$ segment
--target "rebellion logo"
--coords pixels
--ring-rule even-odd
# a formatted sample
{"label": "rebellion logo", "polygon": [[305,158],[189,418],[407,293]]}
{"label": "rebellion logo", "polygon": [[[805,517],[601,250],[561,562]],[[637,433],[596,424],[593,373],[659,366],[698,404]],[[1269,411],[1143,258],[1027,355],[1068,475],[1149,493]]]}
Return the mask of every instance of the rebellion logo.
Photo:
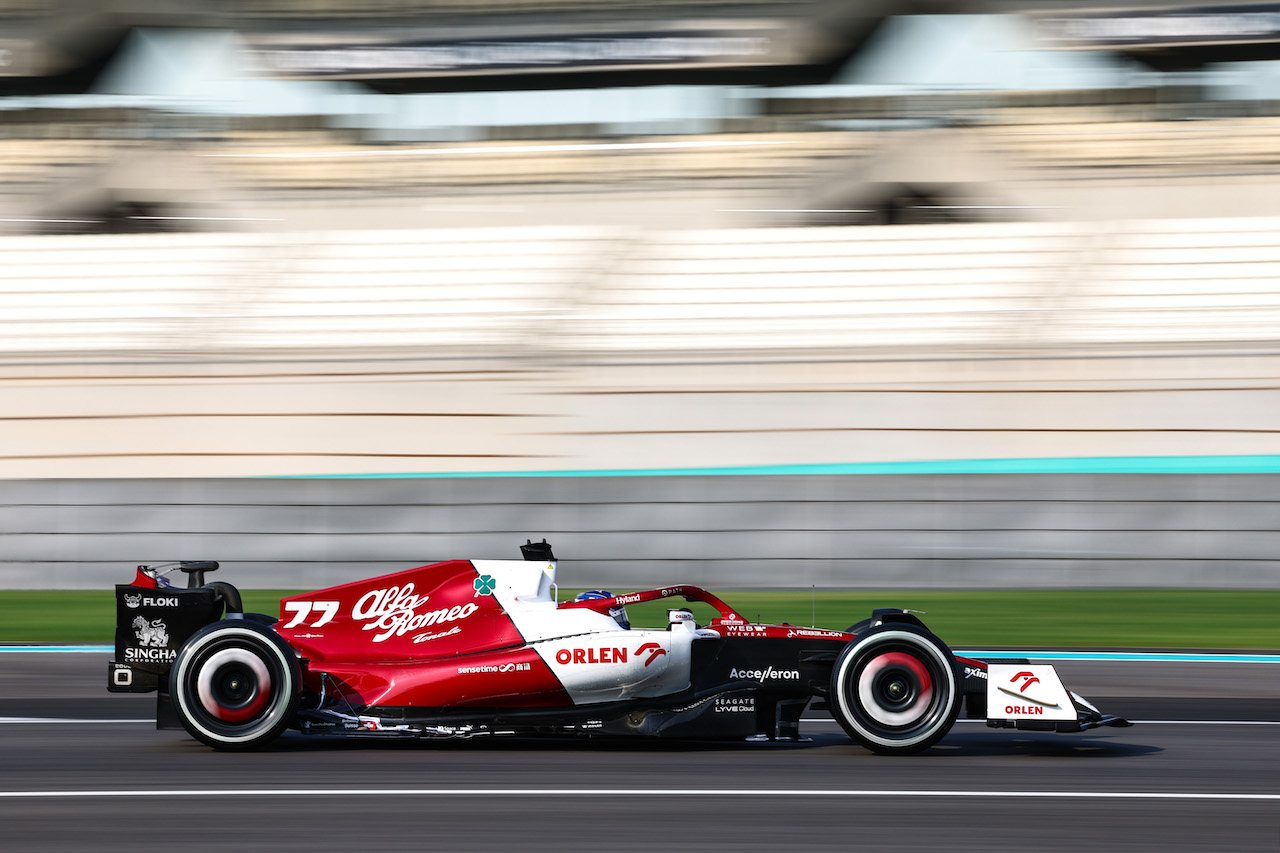
{"label": "rebellion logo", "polygon": [[831,631],[820,629],[797,628],[788,630],[787,637],[792,638],[798,637],[803,638],[839,638],[843,636],[842,632]]}
{"label": "rebellion logo", "polygon": [[419,608],[428,603],[430,596],[414,594],[414,583],[409,583],[402,587],[391,587],[368,592],[357,601],[352,611],[352,619],[365,621],[363,630],[380,631],[373,638],[373,642],[382,642],[393,636],[398,636],[430,626],[458,621],[469,617],[479,609],[479,605],[472,603],[419,612]]}

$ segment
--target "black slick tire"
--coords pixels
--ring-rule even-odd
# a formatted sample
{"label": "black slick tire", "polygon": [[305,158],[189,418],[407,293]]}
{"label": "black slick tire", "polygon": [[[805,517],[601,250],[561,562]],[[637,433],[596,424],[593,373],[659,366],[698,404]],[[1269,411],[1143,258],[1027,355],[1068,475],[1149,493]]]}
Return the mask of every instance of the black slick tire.
{"label": "black slick tire", "polygon": [[833,666],[830,688],[830,711],[849,736],[867,749],[880,754],[904,754],[923,751],[936,743],[950,731],[959,713],[962,697],[954,655],[937,637],[912,624],[890,623],[871,628],[844,647]]}
{"label": "black slick tire", "polygon": [[226,619],[205,627],[192,636],[179,652],[170,671],[169,682],[174,709],[184,728],[196,739],[218,750],[251,750],[276,739],[294,720],[300,692],[300,666],[293,650],[267,626],[245,619]]}

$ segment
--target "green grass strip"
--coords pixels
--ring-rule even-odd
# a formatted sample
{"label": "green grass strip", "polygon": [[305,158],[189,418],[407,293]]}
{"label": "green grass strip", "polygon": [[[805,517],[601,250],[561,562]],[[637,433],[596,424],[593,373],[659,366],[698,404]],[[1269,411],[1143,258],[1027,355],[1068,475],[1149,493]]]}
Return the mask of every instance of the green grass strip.
{"label": "green grass strip", "polygon": [[[898,607],[925,611],[924,622],[952,646],[983,647],[995,646],[1109,648],[1183,648],[1280,650],[1280,591],[1110,590],[844,592],[715,592],[751,620],[842,629],[868,616],[875,607]],[[22,642],[111,644],[114,637],[114,599],[112,591],[18,591],[0,591],[0,642]],[[629,607],[628,613],[637,628],[665,625],[665,609],[675,603],[669,600]],[[277,615],[279,598],[292,592],[243,589],[246,610]],[[704,604],[694,610],[701,623],[711,617]],[[572,597],[573,592],[561,590],[561,601]]]}

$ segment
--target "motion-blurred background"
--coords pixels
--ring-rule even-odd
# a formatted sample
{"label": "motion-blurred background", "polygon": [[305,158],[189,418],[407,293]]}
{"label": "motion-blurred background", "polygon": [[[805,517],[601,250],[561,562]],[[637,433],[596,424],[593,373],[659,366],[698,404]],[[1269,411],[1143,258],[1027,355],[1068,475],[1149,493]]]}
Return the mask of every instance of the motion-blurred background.
{"label": "motion-blurred background", "polygon": [[651,586],[677,580],[724,588],[1280,587],[1280,363],[1280,3],[1039,2],[1032,0],[726,2],[685,0],[285,0],[0,1],[0,587],[108,587],[137,563],[218,558],[244,588],[309,588],[452,557],[512,558],[526,537],[551,539],[567,585]]}

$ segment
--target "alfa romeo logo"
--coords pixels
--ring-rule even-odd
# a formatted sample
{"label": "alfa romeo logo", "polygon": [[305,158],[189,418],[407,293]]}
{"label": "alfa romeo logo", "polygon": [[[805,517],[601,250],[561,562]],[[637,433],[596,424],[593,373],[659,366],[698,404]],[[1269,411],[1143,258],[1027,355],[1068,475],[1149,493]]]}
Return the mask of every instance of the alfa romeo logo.
{"label": "alfa romeo logo", "polygon": [[496,580],[490,575],[485,574],[480,576],[473,581],[473,585],[475,590],[473,597],[481,595],[491,595],[496,587]]}

